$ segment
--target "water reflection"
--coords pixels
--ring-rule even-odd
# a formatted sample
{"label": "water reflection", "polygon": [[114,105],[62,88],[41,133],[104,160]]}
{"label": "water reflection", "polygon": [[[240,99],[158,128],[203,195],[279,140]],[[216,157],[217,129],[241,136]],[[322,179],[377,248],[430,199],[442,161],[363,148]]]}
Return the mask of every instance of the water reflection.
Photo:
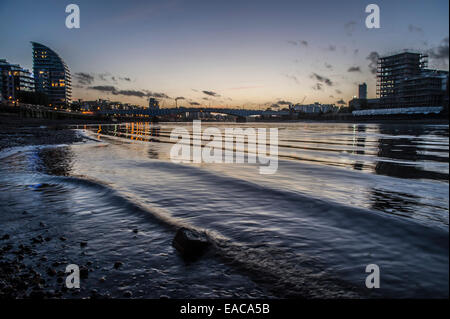
{"label": "water reflection", "polygon": [[[242,124],[238,127],[277,127],[279,131],[279,156],[284,159],[314,163],[324,165],[345,167],[360,171],[370,172],[379,175],[411,179],[427,179],[443,181],[448,181],[448,126],[420,125],[407,125],[401,124],[395,125],[355,124],[351,125],[341,124],[304,124],[300,123],[290,124],[281,123],[271,124]],[[175,127],[183,126],[189,131],[192,123],[161,123],[155,124],[143,122],[121,124],[90,126],[86,127],[96,133],[99,139],[105,136],[118,137],[134,141],[165,143],[173,143],[170,139],[171,130]],[[161,148],[152,148],[148,150],[149,158],[161,158]],[[226,126],[232,126],[232,123],[202,123],[202,126],[217,126],[223,131]],[[163,158],[168,158],[168,154],[164,154]]]}
{"label": "water reflection", "polygon": [[100,139],[102,135],[105,135],[119,137],[137,141],[155,142],[159,142],[160,132],[160,127],[146,122],[138,122],[134,123],[128,123],[121,125],[118,124],[114,125],[100,125],[96,128],[97,138]]}
{"label": "water reflection", "polygon": [[420,166],[414,163],[429,161],[445,163],[449,161],[447,157],[430,154],[424,154],[425,151],[429,153],[446,151],[441,149],[428,147],[426,135],[430,133],[426,126],[415,126],[397,127],[380,125],[379,132],[385,136],[378,140],[378,158],[387,159],[377,161],[375,168],[377,174],[395,177],[413,179],[432,179],[446,181],[449,177],[447,173],[425,170]]}
{"label": "water reflection", "polygon": [[159,159],[159,153],[156,148],[154,148],[151,146],[150,145],[147,151],[148,157],[151,159]]}
{"label": "water reflection", "polygon": [[[355,149],[353,153],[359,155],[365,155],[366,138],[365,136],[361,137],[354,135],[353,142],[353,146]],[[364,163],[365,162],[361,161],[356,160],[353,165],[353,169],[358,170],[362,170],[365,168]],[[366,131],[366,126],[364,125],[357,125],[356,128],[356,132],[361,132],[365,133]]]}

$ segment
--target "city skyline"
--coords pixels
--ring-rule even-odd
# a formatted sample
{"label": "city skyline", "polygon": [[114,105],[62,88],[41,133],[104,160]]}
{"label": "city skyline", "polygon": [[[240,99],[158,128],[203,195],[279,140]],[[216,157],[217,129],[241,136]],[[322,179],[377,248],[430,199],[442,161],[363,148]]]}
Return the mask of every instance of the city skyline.
{"label": "city skyline", "polygon": [[[366,29],[364,22],[366,15],[364,11],[366,4],[359,1],[348,1],[344,5],[322,0],[315,3],[284,1],[276,4],[264,1],[252,4],[230,1],[223,3],[196,1],[160,1],[123,3],[116,1],[91,4],[85,1],[78,1],[81,13],[81,29],[67,29],[64,24],[66,3],[55,5],[25,1],[10,2],[6,0],[0,4],[0,19],[2,26],[12,23],[16,16],[7,12],[21,13],[21,24],[5,34],[0,58],[32,70],[31,40],[52,47],[66,62],[73,76],[73,99],[87,100],[101,98],[147,106],[149,96],[159,98],[163,107],[174,106],[178,97],[178,105],[244,106],[249,108],[266,107],[277,103],[281,108],[290,103],[345,103],[358,94],[358,84],[367,82],[369,98],[375,97],[375,76],[372,72],[375,58],[394,52],[408,49],[430,54],[430,68],[448,69],[448,1],[423,2],[419,1],[397,2],[378,1],[381,11],[381,29]],[[32,28],[41,22],[42,28]],[[19,10],[24,6],[31,10]]]}

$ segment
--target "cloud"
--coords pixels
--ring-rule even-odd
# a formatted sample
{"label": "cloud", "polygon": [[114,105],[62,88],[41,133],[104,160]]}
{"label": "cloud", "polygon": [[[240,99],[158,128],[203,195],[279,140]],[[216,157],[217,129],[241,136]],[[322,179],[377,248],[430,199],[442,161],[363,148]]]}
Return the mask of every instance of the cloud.
{"label": "cloud", "polygon": [[357,23],[354,21],[351,21],[347,22],[344,26],[345,31],[348,36],[352,36],[352,34],[355,30]]}
{"label": "cloud", "polygon": [[346,71],[351,72],[361,72],[361,70],[359,66],[353,66],[351,67]]}
{"label": "cloud", "polygon": [[176,101],[179,100],[185,100],[185,98],[181,96],[180,97],[176,97],[175,99]]}
{"label": "cloud", "polygon": [[81,84],[84,85],[88,85],[92,84],[94,80],[94,76],[88,73],[83,72],[79,72],[74,74],[75,79]]}
{"label": "cloud", "polygon": [[312,73],[310,77],[319,81],[320,82],[324,83],[329,86],[332,86],[333,84],[333,83],[329,78],[319,75],[316,73]]}
{"label": "cloud", "polygon": [[201,104],[197,102],[192,101],[194,102],[189,102],[191,106],[192,105],[197,105],[197,106]]}
{"label": "cloud", "polygon": [[170,99],[170,97],[164,93],[160,93],[147,91],[147,97],[152,97],[159,98]]}
{"label": "cloud", "polygon": [[161,98],[171,98],[166,95],[167,94],[161,93],[157,93],[146,90],[121,90],[117,88],[114,86],[105,85],[102,85],[98,86],[93,86],[89,87],[89,89],[111,94],[116,95],[132,96],[142,98],[154,97]]}
{"label": "cloud", "polygon": [[294,81],[294,82],[298,84],[300,83],[298,79],[295,75],[291,75],[287,74],[285,76],[289,79]]}
{"label": "cloud", "polygon": [[415,26],[411,24],[408,27],[409,32],[423,32],[423,29],[421,27]]}
{"label": "cloud", "polygon": [[332,51],[336,51],[336,46],[332,45],[329,45],[327,49],[325,50]]}
{"label": "cloud", "polygon": [[293,40],[288,40],[287,43],[294,46],[302,46],[307,47],[308,45],[308,41],[304,40],[295,41]]}
{"label": "cloud", "polygon": [[332,65],[325,62],[325,64],[324,64],[326,68],[331,70],[333,67]]}
{"label": "cloud", "polygon": [[342,91],[338,89],[335,89],[335,92],[338,94],[342,94]]}
{"label": "cloud", "polygon": [[377,70],[378,58],[379,60],[380,56],[376,51],[373,51],[365,58],[370,61],[369,65],[368,66],[372,74],[376,74]]}
{"label": "cloud", "polygon": [[323,89],[323,85],[320,83],[316,83],[312,88],[313,90],[317,90],[319,91]]}
{"label": "cloud", "polygon": [[143,92],[144,91],[132,90],[119,90],[121,91],[111,92],[116,95],[133,96],[141,98],[148,97],[147,93]]}
{"label": "cloud", "polygon": [[430,58],[439,62],[445,63],[445,62],[449,60],[449,37],[445,37],[437,47],[431,49],[427,52]]}
{"label": "cloud", "polygon": [[288,101],[282,100],[281,100],[276,103],[279,105],[289,105],[294,103]]}
{"label": "cloud", "polygon": [[342,99],[341,99],[336,102],[336,103],[341,105],[345,105],[347,103]]}
{"label": "cloud", "polygon": [[113,86],[92,86],[88,88],[94,90],[95,90],[103,92],[108,92],[110,93],[115,92],[118,90]]}
{"label": "cloud", "polygon": [[107,82],[112,82],[117,83],[118,81],[122,81],[131,82],[131,78],[129,77],[124,77],[111,75],[109,72],[104,72],[106,73],[93,74],[97,77],[102,81]]}
{"label": "cloud", "polygon": [[101,73],[97,75],[99,76],[99,78],[103,81],[107,81],[106,76],[108,76],[108,74],[106,73]]}
{"label": "cloud", "polygon": [[210,96],[218,97],[221,96],[216,93],[216,92],[204,90],[201,92],[203,93]]}

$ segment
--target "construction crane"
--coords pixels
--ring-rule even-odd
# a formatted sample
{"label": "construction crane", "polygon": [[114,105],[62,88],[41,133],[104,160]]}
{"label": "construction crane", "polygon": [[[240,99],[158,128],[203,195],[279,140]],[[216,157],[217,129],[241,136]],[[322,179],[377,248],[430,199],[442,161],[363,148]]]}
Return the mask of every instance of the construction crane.
{"label": "construction crane", "polygon": [[306,94],[305,96],[301,102],[300,104],[304,104],[303,103],[305,100],[307,96]]}

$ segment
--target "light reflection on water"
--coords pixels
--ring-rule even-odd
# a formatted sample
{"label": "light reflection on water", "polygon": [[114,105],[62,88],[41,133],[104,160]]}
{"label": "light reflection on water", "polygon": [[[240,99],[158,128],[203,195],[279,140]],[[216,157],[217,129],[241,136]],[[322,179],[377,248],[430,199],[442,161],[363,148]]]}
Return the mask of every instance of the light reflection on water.
{"label": "light reflection on water", "polygon": [[303,285],[308,272],[315,274],[325,272],[357,286],[364,284],[366,264],[377,263],[382,270],[382,295],[394,297],[448,296],[448,125],[405,125],[286,123],[260,124],[202,123],[203,129],[209,126],[228,127],[279,127],[279,168],[275,175],[259,175],[258,165],[242,164],[175,164],[170,161],[169,152],[173,144],[169,139],[172,128],[183,126],[190,131],[191,123],[130,123],[118,125],[102,125],[78,127],[106,144],[92,143],[74,146],[48,155],[40,152],[40,171],[46,174],[80,176],[104,183],[126,199],[140,205],[168,223],[191,226],[207,230],[220,244],[222,257],[239,259],[243,268],[260,276],[261,269],[254,265],[263,265],[266,271],[299,286]]}
{"label": "light reflection on water", "polygon": [[[364,265],[376,261],[390,272],[385,281],[386,293],[414,296],[425,292],[448,294],[448,269],[448,125],[436,125],[314,124],[265,124],[201,123],[204,130],[207,126],[229,127],[279,127],[279,160],[278,172],[273,175],[260,175],[256,166],[247,164],[200,164],[178,165],[170,163],[169,152],[173,142],[169,139],[172,128],[182,126],[191,130],[191,123],[171,124],[130,123],[122,125],[102,126],[87,128],[103,141],[110,143],[107,151],[92,152],[79,162],[102,163],[101,168],[94,164],[87,170],[75,165],[80,173],[107,181],[137,201],[166,210],[170,216],[198,227],[216,232],[242,244],[263,242],[275,247],[287,247],[296,254],[304,253],[322,260],[327,270],[356,282],[364,278]],[[106,174],[103,167],[114,167],[114,175]],[[425,275],[431,269],[439,274]],[[80,150],[80,156],[88,155]],[[108,153],[106,164],[103,158]]]}

